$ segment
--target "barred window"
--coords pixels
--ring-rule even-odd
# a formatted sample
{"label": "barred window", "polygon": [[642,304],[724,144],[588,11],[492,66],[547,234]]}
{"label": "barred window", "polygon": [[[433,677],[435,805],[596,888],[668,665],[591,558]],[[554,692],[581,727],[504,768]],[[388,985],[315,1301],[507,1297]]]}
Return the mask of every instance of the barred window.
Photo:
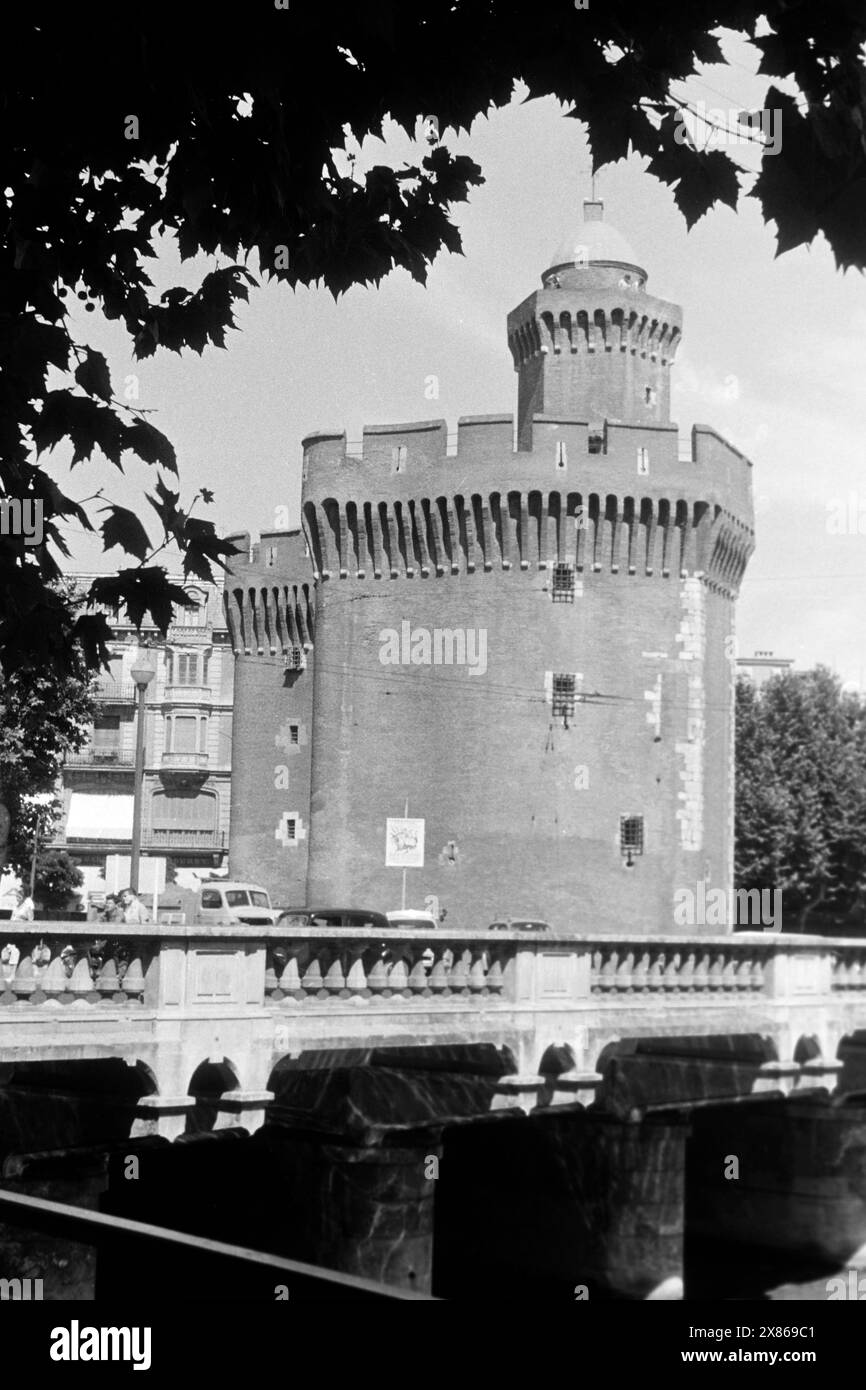
{"label": "barred window", "polygon": [[591,454],[601,454],[603,449],[603,435],[600,433],[590,433],[588,437],[588,452]]}
{"label": "barred window", "polygon": [[284,835],[286,840],[296,840],[296,818],[287,816],[284,819]]}
{"label": "barred window", "polygon": [[644,842],[644,816],[620,815],[620,847],[622,855],[638,855],[643,854]]}
{"label": "barred window", "polygon": [[557,563],[553,566],[552,577],[551,595],[554,602],[574,602],[575,589],[574,576],[574,567],[567,563]]}
{"label": "barred window", "polygon": [[286,650],[284,666],[286,670],[299,670],[304,668],[304,656],[303,649],[298,646],[292,646]]}
{"label": "barred window", "polygon": [[296,746],[299,742],[299,726],[295,724],[290,726],[290,743]]}
{"label": "barred window", "polygon": [[553,715],[565,717],[573,716],[575,707],[575,676],[571,674],[554,674],[552,684],[552,697]]}

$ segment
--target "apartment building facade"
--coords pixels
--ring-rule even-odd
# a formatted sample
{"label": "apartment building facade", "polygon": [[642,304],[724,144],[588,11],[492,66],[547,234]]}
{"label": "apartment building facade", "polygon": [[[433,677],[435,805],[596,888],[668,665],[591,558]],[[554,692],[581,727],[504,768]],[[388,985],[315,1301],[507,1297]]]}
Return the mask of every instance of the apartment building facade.
{"label": "apartment building facade", "polygon": [[[131,670],[144,665],[155,672],[146,692],[142,834],[141,889],[145,894],[162,893],[172,883],[193,888],[225,864],[228,843],[231,765],[231,735],[234,669],[219,586],[198,582],[185,585],[194,605],[177,613],[164,639],[155,628],[137,630],[114,613],[108,616],[114,631],[110,669],[98,677],[94,720],[88,745],[68,758],[62,772],[63,821],[52,847],[67,849],[83,870],[87,894],[116,891],[128,884],[131,851],[136,730],[136,689]],[[85,591],[94,576],[78,575],[75,582]]]}

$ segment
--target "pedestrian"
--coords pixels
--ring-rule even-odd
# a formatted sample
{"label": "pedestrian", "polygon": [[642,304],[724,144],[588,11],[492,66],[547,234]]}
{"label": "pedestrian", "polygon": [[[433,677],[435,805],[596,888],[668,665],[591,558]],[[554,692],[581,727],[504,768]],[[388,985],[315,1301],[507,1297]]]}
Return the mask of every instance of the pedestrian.
{"label": "pedestrian", "polygon": [[33,899],[22,886],[18,891],[18,901],[11,914],[11,920],[16,921],[34,921],[35,907]]}
{"label": "pedestrian", "polygon": [[142,924],[150,922],[150,917],[144,905],[131,889],[126,888],[121,895],[121,902],[123,910],[123,921],[128,924]]}
{"label": "pedestrian", "polygon": [[7,943],[0,952],[0,967],[2,967],[2,974],[4,979],[8,982],[14,979],[15,973],[20,957],[20,952],[18,947],[13,943]]}

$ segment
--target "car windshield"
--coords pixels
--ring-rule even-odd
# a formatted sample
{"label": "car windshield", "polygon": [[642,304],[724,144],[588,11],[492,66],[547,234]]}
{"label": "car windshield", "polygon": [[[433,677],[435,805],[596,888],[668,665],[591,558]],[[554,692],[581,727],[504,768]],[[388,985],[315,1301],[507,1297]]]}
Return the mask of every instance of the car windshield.
{"label": "car windshield", "polygon": [[249,894],[244,890],[225,890],[225,897],[227,905],[231,907],[242,906],[248,906],[250,903]]}
{"label": "car windshield", "polygon": [[432,928],[436,925],[433,920],[425,917],[414,917],[389,914],[388,920],[390,927],[407,927]]}
{"label": "car windshield", "polygon": [[251,891],[250,896],[253,905],[259,906],[268,909],[270,908],[270,901],[267,893],[263,892]]}

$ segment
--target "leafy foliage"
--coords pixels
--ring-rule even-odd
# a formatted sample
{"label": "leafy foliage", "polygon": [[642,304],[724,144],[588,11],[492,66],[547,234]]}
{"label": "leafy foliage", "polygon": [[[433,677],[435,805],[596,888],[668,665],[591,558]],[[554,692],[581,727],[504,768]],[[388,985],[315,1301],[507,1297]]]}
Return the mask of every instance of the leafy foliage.
{"label": "leafy foliage", "polygon": [[850,694],[842,694],[838,677],[820,666],[814,671],[776,676],[759,692],[744,678],[737,684],[736,725],[736,825],[735,874],[738,887],[782,889],[783,914],[806,928],[810,921],[863,921],[866,886],[866,704]]}
{"label": "leafy foliage", "polygon": [[[105,357],[70,332],[71,296],[123,324],[137,357],[224,345],[237,308],[257,282],[247,265],[290,286],[321,282],[336,295],[402,267],[421,283],[439,250],[461,251],[451,212],[483,179],[477,164],[440,144],[406,167],[375,166],[356,178],[336,168],[351,139],[380,135],[387,115],[413,133],[420,116],[434,112],[442,131],[468,129],[475,116],[508,102],[519,79],[533,96],[555,95],[587,127],[596,166],[636,151],[668,186],[689,227],[719,201],[735,207],[740,191],[735,160],[676,141],[674,83],[722,57],[717,33],[723,26],[751,36],[767,79],[793,78],[804,101],[797,106],[771,86],[764,103],[785,113],[782,149],[766,158],[753,194],[777,225],[780,251],[825,234],[842,266],[866,263],[866,90],[862,55],[866,18],[859,0],[769,0],[760,8],[743,1],[610,0],[578,10],[572,0],[543,0],[530,11],[510,0],[383,0],[367,7],[335,0],[327,6],[257,0],[232,23],[158,0],[133,11],[95,0],[83,24],[78,7],[36,0],[4,16],[4,51],[11,79],[4,94],[0,181],[5,210],[0,238],[0,491],[42,503],[45,540],[37,547],[0,535],[0,663],[6,671],[68,661],[78,642],[91,666],[106,660],[107,622],[100,613],[75,613],[49,595],[67,551],[60,527],[72,521],[138,561],[115,578],[110,595],[136,621],[148,615],[163,628],[180,596],[155,558],[168,540],[181,546],[186,574],[209,580],[228,552],[209,522],[191,517],[165,479],[178,471],[172,445],[137,407],[117,397]],[[131,453],[158,471],[151,503],[164,530],[152,539],[143,519],[109,502],[96,519],[48,476],[39,458],[66,441],[76,464],[101,454],[120,469]],[[146,268],[162,235],[174,238],[184,259],[203,254],[215,263],[197,288],[177,285],[157,296]]]}
{"label": "leafy foliage", "polygon": [[35,898],[40,904],[48,908],[61,909],[70,906],[74,898],[75,890],[81,886],[84,880],[80,869],[66,851],[58,850],[50,850],[36,857]]}
{"label": "leafy foliage", "polygon": [[[51,665],[38,669],[20,669],[0,678],[0,799],[7,807],[10,818],[8,850],[0,834],[0,869],[6,864],[29,864],[36,811],[28,808],[26,798],[53,791],[65,757],[86,744],[93,715],[92,679],[82,653],[74,646],[63,667]],[[75,597],[70,585],[61,590],[47,589],[48,599],[75,608]],[[69,642],[69,629],[62,629],[62,641]]]}

